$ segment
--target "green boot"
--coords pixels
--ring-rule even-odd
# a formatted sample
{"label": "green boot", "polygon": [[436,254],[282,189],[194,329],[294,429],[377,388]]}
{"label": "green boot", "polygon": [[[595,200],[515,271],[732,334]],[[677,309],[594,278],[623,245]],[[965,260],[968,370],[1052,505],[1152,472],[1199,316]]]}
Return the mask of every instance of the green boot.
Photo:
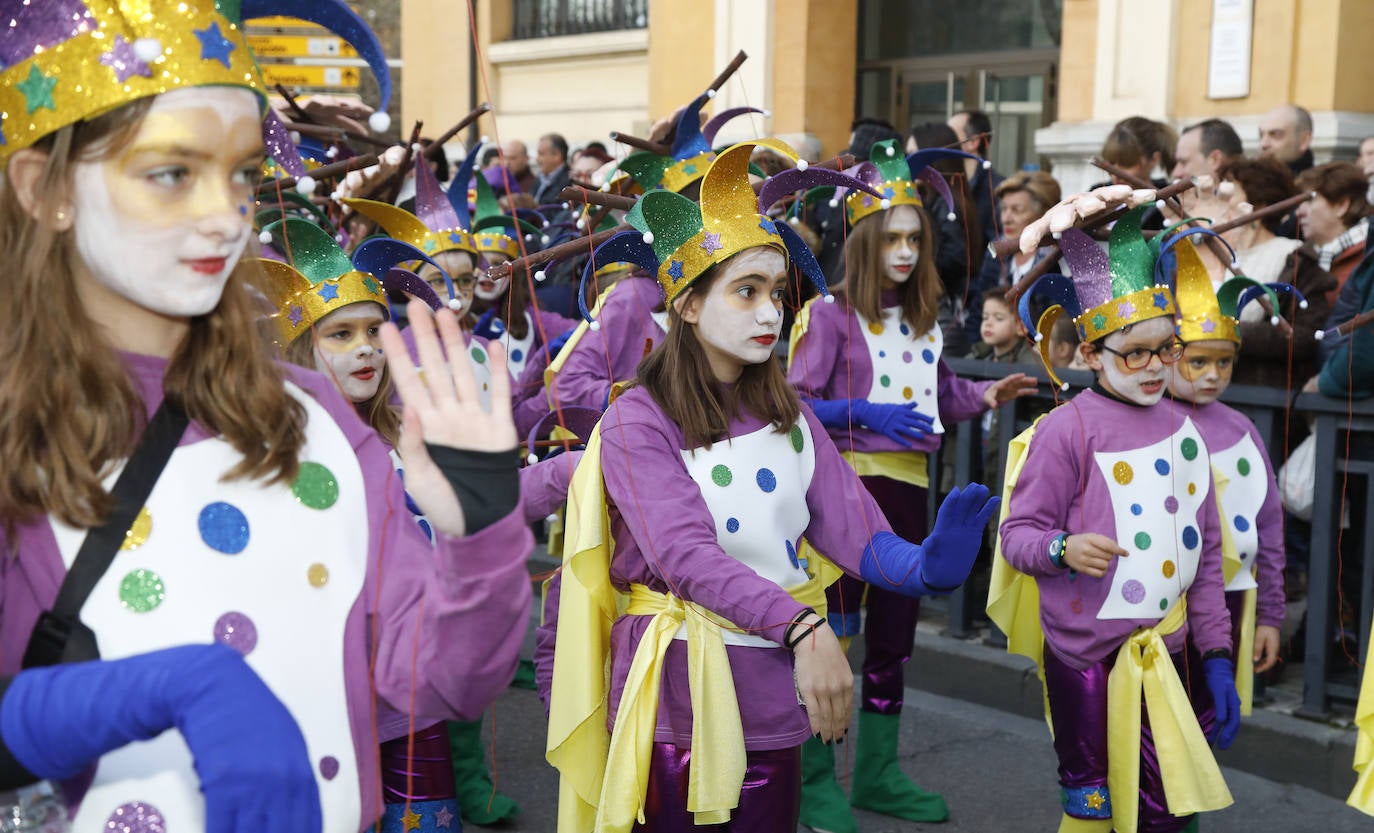
{"label": "green boot", "polygon": [[813,736],[802,745],[802,779],[800,820],[802,824],[820,833],[857,833],[858,827],[848,802],[836,778],[834,749]]}
{"label": "green boot", "polygon": [[943,822],[949,819],[948,807],[942,796],[922,790],[903,774],[897,760],[900,715],[887,715],[860,710],[858,724],[858,736],[851,799],[852,806],[890,816],[918,822]]}
{"label": "green boot", "polygon": [[1179,833],[1199,833],[1200,829],[1200,814],[1195,814],[1189,824]]}
{"label": "green boot", "polygon": [[481,737],[481,720],[473,721],[449,721],[448,726],[457,799],[463,821],[481,825],[487,825],[514,818],[520,811],[513,800],[496,791],[487,769],[484,748]]}

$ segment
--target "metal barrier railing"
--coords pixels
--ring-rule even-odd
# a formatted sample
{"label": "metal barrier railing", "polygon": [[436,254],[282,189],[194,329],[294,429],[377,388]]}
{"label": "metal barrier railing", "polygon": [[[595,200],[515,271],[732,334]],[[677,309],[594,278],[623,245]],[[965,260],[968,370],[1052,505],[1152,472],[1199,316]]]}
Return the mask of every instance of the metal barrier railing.
{"label": "metal barrier railing", "polygon": [[[1248,416],[1255,424],[1277,472],[1283,463],[1290,420],[1307,419],[1315,423],[1317,468],[1309,543],[1307,619],[1301,715],[1318,718],[1328,715],[1332,699],[1353,703],[1358,696],[1359,674],[1354,665],[1332,661],[1347,654],[1362,662],[1367,652],[1374,609],[1374,536],[1365,532],[1365,518],[1374,517],[1374,488],[1368,488],[1374,473],[1374,400],[1349,401],[1264,387],[1232,385],[1222,400]],[[997,379],[1022,371],[1043,381],[1036,395],[1016,400],[1000,407],[997,442],[1003,450],[1040,413],[1055,403],[1054,392],[1043,367],[951,358],[947,361],[959,376],[972,380]],[[941,484],[942,465],[952,456],[954,483],[969,483],[982,466],[982,420],[973,419],[951,427],[939,454],[931,456],[931,484]],[[1338,552],[1338,539],[1350,553],[1359,552],[1359,626],[1353,639],[1341,646],[1332,638],[1340,624],[1337,578],[1345,567]],[[948,636],[967,639],[981,632],[974,625],[974,614],[986,603],[963,586],[945,600]],[[1091,372],[1066,371],[1059,373],[1072,389],[1058,394],[1061,401],[1093,383]],[[1000,495],[1004,471],[983,472],[981,480]],[[1340,509],[1345,500],[1351,501],[1348,527],[1342,532]],[[933,521],[941,489],[932,487],[929,518]],[[988,643],[1004,647],[1006,639],[991,626]]]}

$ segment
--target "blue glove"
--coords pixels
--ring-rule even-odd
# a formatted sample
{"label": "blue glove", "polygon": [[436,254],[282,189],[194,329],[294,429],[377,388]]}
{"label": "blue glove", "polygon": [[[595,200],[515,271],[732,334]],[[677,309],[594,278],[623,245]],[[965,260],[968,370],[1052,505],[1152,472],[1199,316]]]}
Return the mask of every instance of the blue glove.
{"label": "blue glove", "polygon": [[915,410],[915,403],[903,405],[873,403],[863,399],[827,400],[806,400],[823,426],[838,430],[845,430],[857,425],[879,433],[897,442],[909,445],[914,442],[933,432],[933,418]]}
{"label": "blue glove", "polygon": [[497,317],[498,311],[494,306],[480,316],[473,328],[473,334],[489,340],[495,340],[504,334],[506,330],[505,324]]}
{"label": "blue glove", "polygon": [[1213,657],[1204,660],[1204,672],[1206,683],[1214,701],[1216,715],[1214,724],[1207,738],[1210,744],[1214,742],[1220,749],[1227,749],[1232,745],[1238,733],[1240,722],[1240,701],[1234,682],[1235,670],[1233,662],[1226,657]]}
{"label": "blue glove", "polygon": [[107,753],[137,741],[150,739],[173,727],[181,732],[191,753],[206,802],[206,833],[318,833],[322,827],[321,801],[304,739],[293,717],[237,652],[221,644],[183,646],[116,660],[86,662],[25,670],[13,678],[0,701],[0,738],[16,760],[38,778],[63,780],[77,775]]}
{"label": "blue glove", "polygon": [[558,355],[561,350],[576,331],[575,327],[562,333],[549,342],[547,348],[550,361]]}
{"label": "blue glove", "polygon": [[874,536],[865,550],[860,563],[860,573],[865,582],[911,596],[931,595],[951,592],[966,579],[979,552],[984,528],[998,508],[1000,498],[989,498],[988,487],[976,483],[952,491],[941,505],[932,533],[918,546],[905,541],[894,534],[885,532]]}

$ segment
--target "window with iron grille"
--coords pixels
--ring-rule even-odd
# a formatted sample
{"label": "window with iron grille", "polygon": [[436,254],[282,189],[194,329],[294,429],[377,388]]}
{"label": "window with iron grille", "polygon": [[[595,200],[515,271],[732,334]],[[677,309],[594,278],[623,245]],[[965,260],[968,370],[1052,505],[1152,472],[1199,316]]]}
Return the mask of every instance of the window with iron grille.
{"label": "window with iron grille", "polygon": [[647,28],[648,19],[648,0],[514,0],[514,22],[512,38],[517,40],[610,31]]}

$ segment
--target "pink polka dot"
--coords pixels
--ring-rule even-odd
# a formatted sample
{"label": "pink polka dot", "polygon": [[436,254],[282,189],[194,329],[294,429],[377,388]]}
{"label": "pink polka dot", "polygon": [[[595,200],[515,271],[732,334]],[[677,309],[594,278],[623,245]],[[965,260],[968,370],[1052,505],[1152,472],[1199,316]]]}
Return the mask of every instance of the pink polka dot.
{"label": "pink polka dot", "polygon": [[913,360],[912,352],[906,351],[902,353],[902,359],[904,363],[911,363]]}

